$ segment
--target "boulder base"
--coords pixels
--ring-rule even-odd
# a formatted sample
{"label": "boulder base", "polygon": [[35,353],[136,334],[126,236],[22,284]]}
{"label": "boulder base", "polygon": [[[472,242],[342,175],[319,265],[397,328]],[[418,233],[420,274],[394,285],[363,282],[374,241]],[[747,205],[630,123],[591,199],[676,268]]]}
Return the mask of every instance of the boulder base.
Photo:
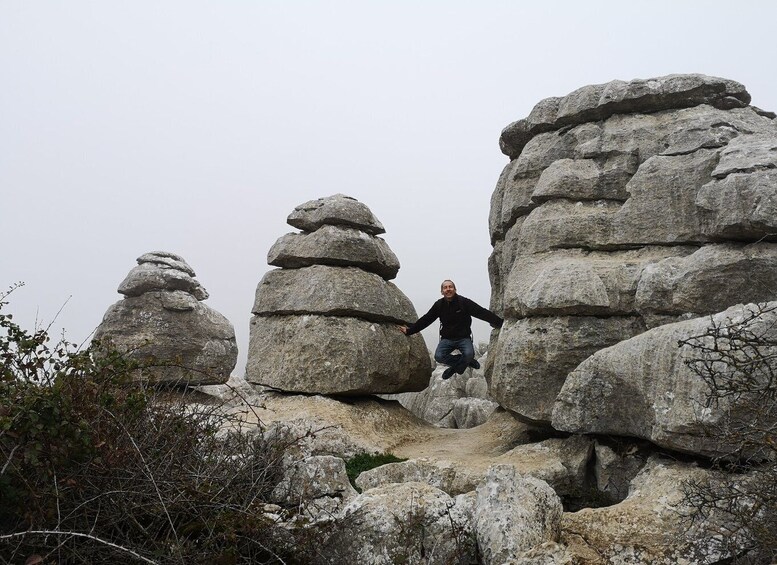
{"label": "boulder base", "polygon": [[418,335],[408,337],[402,334],[395,324],[376,323],[349,317],[308,315],[304,316],[286,316],[254,317],[251,326],[246,381],[290,392],[355,395],[419,391],[427,386],[431,369],[431,362],[422,337]]}

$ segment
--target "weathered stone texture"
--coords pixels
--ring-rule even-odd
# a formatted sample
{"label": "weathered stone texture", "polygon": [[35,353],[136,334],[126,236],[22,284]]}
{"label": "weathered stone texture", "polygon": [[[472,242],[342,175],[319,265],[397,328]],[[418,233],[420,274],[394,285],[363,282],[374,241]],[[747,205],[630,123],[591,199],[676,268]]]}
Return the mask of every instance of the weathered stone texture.
{"label": "weathered stone texture", "polygon": [[396,277],[400,266],[396,257],[383,239],[352,228],[343,228],[336,226],[326,225],[313,232],[293,233],[282,236],[272,247],[268,253],[268,264],[285,268],[297,268],[320,265],[353,266],[379,275],[388,280]]}
{"label": "weathered stone texture", "polygon": [[268,252],[268,263],[282,268],[268,272],[257,286],[251,324],[246,381],[290,392],[353,395],[409,392],[425,389],[431,370],[431,364],[422,336],[404,336],[396,325],[414,321],[417,316],[412,304],[398,288],[388,281],[397,275],[399,262],[384,240],[373,235],[384,232],[383,227],[367,207],[354,199],[339,195],[311,201],[297,207],[288,218],[289,224],[309,231],[288,234],[280,238]]}
{"label": "weathered stone texture", "polygon": [[374,235],[385,233],[385,229],[366,205],[351,197],[341,194],[337,194],[332,196],[309,201],[296,207],[287,219],[287,223],[292,226],[304,231],[314,231],[325,225],[337,225],[355,228],[364,232]]}
{"label": "weathered stone texture", "polygon": [[397,287],[379,276],[354,267],[333,267],[321,265],[315,265],[310,267],[297,269],[278,269],[267,272],[257,287],[252,313],[260,316],[279,315],[300,315],[313,314],[358,317],[369,321],[407,323],[415,320],[416,314],[412,303]]}
{"label": "weathered stone texture", "polygon": [[321,554],[328,562],[349,563],[369,563],[377,565],[392,565],[398,563],[423,563],[431,565],[445,565],[449,563],[475,563],[475,546],[471,539],[470,513],[471,503],[464,496],[453,499],[440,490],[422,483],[387,484],[370,490],[359,495],[346,506],[342,519],[346,527],[341,527],[321,545]]}
{"label": "weathered stone texture", "polygon": [[513,411],[533,422],[549,422],[554,402],[568,375],[578,364],[597,351],[644,331],[644,325],[638,317],[615,317],[609,318],[574,316],[560,317],[538,317],[505,322],[495,343],[491,347],[486,377],[489,381],[490,396],[500,405]]}
{"label": "weathered stone texture", "polygon": [[484,481],[478,486],[474,520],[474,527],[479,547],[484,563],[498,565],[545,542],[557,540],[560,533],[562,510],[561,501],[548,484],[541,480],[520,475],[513,466],[506,465],[496,465],[490,469]]}
{"label": "weathered stone texture", "polygon": [[777,237],[777,123],[762,111],[747,105],[750,98],[744,87],[734,81],[701,75],[672,75],[653,79],[585,86],[564,97],[541,100],[527,118],[507,126],[499,142],[511,159],[502,172],[492,197],[489,226],[493,249],[488,265],[492,288],[491,308],[507,320],[503,330],[496,334],[486,373],[494,400],[529,420],[550,423],[550,409],[569,372],[593,353],[654,327],[716,312],[738,303],[774,299],[777,275],[773,259]]}
{"label": "weathered stone texture", "polygon": [[[727,421],[747,420],[753,398],[746,394],[721,397],[715,406],[705,408],[709,390],[705,381],[688,366],[687,361],[700,358],[701,353],[687,344],[678,348],[678,342],[701,335],[714,324],[735,325],[750,317],[758,308],[754,305],[737,305],[711,318],[703,317],[658,327],[595,353],[570,373],[558,395],[552,414],[553,425],[556,429],[573,432],[627,435],[647,439],[660,446],[712,457],[724,456],[741,446],[729,444],[725,439],[708,432],[718,426],[724,427]],[[777,339],[777,303],[772,302],[751,330],[767,341]],[[777,347],[761,347],[761,353],[766,356],[777,354]],[[733,369],[719,366],[721,380]]]}
{"label": "weathered stone texture", "polygon": [[151,291],[136,297],[128,297],[116,303],[108,309],[102,322],[95,332],[95,339],[107,343],[119,350],[127,352],[130,358],[143,362],[150,361],[159,365],[140,372],[139,377],[157,384],[171,384],[192,385],[215,384],[226,382],[236,363],[237,349],[233,326],[225,317],[184,291]]}
{"label": "weathered stone texture", "polygon": [[246,373],[247,381],[291,392],[310,392],[351,395],[421,390],[427,386],[431,369],[429,356],[421,335],[407,337],[398,330],[395,324],[372,322],[350,317],[308,315],[304,316],[290,316],[254,317],[251,323],[248,363]]}

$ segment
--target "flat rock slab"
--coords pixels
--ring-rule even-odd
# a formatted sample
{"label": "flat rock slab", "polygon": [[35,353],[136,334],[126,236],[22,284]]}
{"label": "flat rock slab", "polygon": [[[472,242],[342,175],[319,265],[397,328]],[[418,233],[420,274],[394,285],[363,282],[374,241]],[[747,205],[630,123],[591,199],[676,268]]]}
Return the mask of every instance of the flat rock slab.
{"label": "flat rock slab", "polygon": [[514,447],[499,455],[482,457],[478,460],[462,460],[453,453],[454,446],[449,446],[452,452],[447,460],[428,456],[401,462],[387,464],[362,473],[357,480],[357,485],[363,490],[394,482],[424,482],[442,490],[453,496],[473,491],[482,482],[491,466],[497,464],[508,465],[524,476],[530,476],[547,482],[561,495],[574,493],[585,479],[586,466],[593,451],[593,441],[582,436],[574,436],[564,439],[556,438]]}
{"label": "flat rock slab", "polygon": [[506,282],[504,293],[504,312],[507,317],[516,318],[529,316],[570,315],[592,316],[617,315],[637,315],[635,297],[643,272],[648,268],[668,258],[682,257],[696,251],[696,247],[671,246],[667,247],[650,247],[634,250],[608,252],[573,249],[556,250],[538,254],[519,256],[515,261]]}
{"label": "flat rock slab", "polygon": [[419,391],[427,386],[431,372],[431,363],[423,338],[419,335],[408,337],[401,333],[395,324],[380,323],[347,317],[309,315],[305,316],[290,316],[254,317],[251,322],[248,361],[246,372],[246,381],[290,392],[354,395]]}
{"label": "flat rock slab", "polygon": [[187,271],[170,266],[165,263],[143,262],[131,270],[118,287],[118,292],[126,296],[139,296],[149,291],[168,290],[173,291],[178,290],[188,292],[198,300],[206,300],[209,295],[202,285]]}
{"label": "flat rock slab", "polygon": [[375,273],[388,280],[396,277],[400,266],[399,261],[383,239],[355,229],[326,225],[313,232],[305,232],[298,234],[285,234],[270,249],[267,260],[270,265],[286,268],[300,268],[318,264],[322,265],[351,266]]}
{"label": "flat rock slab", "polygon": [[378,275],[353,267],[338,267],[315,265],[310,267],[295,269],[278,269],[267,272],[257,287],[252,313],[262,316],[318,314],[322,315],[358,317],[369,321],[405,324],[414,321],[417,317],[415,309],[409,299],[394,285]]}
{"label": "flat rock slab", "polygon": [[142,371],[138,377],[156,384],[183,384],[190,385],[217,384],[226,382],[235,366],[238,351],[233,326],[224,316],[195,299],[192,295],[181,291],[151,291],[137,297],[127,297],[109,308],[95,333],[94,339],[109,342],[116,349],[127,352],[130,358],[143,362],[152,358],[162,365]]}
{"label": "flat rock slab", "polygon": [[167,251],[155,251],[146,253],[137,258],[138,264],[148,263],[167,266],[171,268],[186,272],[189,275],[193,277],[196,276],[195,272],[181,256]]}
{"label": "flat rock slab", "polygon": [[364,232],[374,235],[385,233],[385,229],[366,205],[351,197],[341,194],[312,200],[297,206],[287,219],[287,224],[302,230],[312,232],[325,225],[337,225],[355,228]]}
{"label": "flat rock slab", "polygon": [[636,308],[639,312],[698,316],[716,313],[722,309],[743,302],[765,302],[774,298],[777,287],[777,243],[759,243],[749,244],[727,243],[706,245],[688,255],[668,258],[646,265],[638,280],[635,296]]}

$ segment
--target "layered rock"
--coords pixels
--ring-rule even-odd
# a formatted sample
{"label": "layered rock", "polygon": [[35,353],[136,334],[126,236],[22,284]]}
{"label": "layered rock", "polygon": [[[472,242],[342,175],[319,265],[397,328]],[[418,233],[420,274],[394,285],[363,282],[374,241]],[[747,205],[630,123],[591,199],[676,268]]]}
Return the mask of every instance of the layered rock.
{"label": "layered rock", "polygon": [[[553,408],[553,426],[557,429],[576,432],[627,435],[643,438],[663,447],[714,457],[722,457],[742,449],[744,445],[732,443],[732,438],[740,442],[753,439],[757,429],[769,429],[776,425],[774,410],[757,412],[754,408],[764,401],[755,394],[746,394],[745,389],[758,390],[759,378],[767,387],[771,371],[767,361],[777,355],[777,304],[771,301],[763,309],[755,305],[735,306],[710,318],[700,318],[664,325],[595,353],[571,372],[564,383]],[[702,377],[713,366],[719,382],[741,382],[738,394],[722,394],[713,404],[709,403],[709,381]],[[727,338],[745,325],[747,329],[743,339],[763,342],[755,356],[747,344]],[[702,347],[728,350],[720,359],[730,360],[728,365],[706,355]],[[721,432],[729,429],[751,429],[748,435],[734,434],[724,438]],[[721,338],[716,342],[704,337],[708,328],[717,328]]]}
{"label": "layered rock", "polygon": [[161,251],[144,254],[137,259],[138,263],[121,283],[118,290],[126,297],[109,308],[95,332],[95,339],[126,353],[129,357],[149,367],[137,372],[138,378],[159,384],[184,384],[193,385],[220,384],[226,382],[236,363],[237,349],[234,328],[225,317],[201,302],[209,295],[195,278],[195,272],[179,255]]}
{"label": "layered rock", "polygon": [[729,80],[699,75],[673,75],[654,79],[589,86],[563,97],[541,101],[527,118],[506,127],[499,143],[511,160],[501,174],[492,198],[489,222],[494,251],[488,263],[492,287],[491,309],[504,314],[506,322],[493,346],[486,372],[493,400],[533,422],[550,423],[555,400],[570,371],[595,352],[665,323],[711,314],[738,303],[770,300],[777,286],[777,124],[763,112],[748,105],[750,97],[742,85]]}
{"label": "layered rock", "polygon": [[428,382],[431,366],[423,339],[419,336],[405,337],[396,326],[416,320],[416,312],[407,297],[390,281],[398,272],[399,262],[384,240],[376,236],[385,229],[365,205],[351,198],[339,194],[305,203],[297,207],[288,218],[288,224],[308,231],[284,235],[274,244],[268,255],[268,263],[282,268],[267,272],[257,288],[251,324],[246,381],[290,392],[355,395],[423,390]]}

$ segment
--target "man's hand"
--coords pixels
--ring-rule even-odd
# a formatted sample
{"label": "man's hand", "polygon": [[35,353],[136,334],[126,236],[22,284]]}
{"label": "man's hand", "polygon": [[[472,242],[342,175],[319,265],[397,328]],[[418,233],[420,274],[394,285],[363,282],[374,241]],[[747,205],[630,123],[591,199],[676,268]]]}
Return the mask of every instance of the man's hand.
{"label": "man's hand", "polygon": [[408,326],[398,326],[400,331],[404,334],[407,335]]}

